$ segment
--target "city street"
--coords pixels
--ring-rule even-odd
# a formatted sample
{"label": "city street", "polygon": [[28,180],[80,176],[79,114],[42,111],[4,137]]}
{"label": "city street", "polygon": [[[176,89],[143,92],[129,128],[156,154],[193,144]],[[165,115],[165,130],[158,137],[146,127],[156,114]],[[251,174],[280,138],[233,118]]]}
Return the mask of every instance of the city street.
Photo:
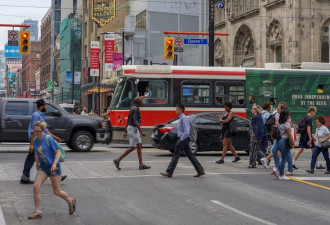
{"label": "city street", "polygon": [[[217,152],[198,153],[197,157],[206,170],[206,175],[199,178],[194,178],[195,170],[186,157],[181,158],[172,179],[162,177],[158,174],[165,171],[171,157],[170,152],[149,148],[144,149],[144,163],[153,167],[149,170],[139,171],[137,157],[134,152],[121,162],[122,171],[118,171],[111,161],[119,156],[126,148],[112,147],[104,145],[96,145],[89,153],[79,153],[68,151],[66,160],[62,165],[62,171],[69,176],[62,184],[62,188],[71,196],[77,198],[77,212],[73,215],[69,216],[67,204],[59,198],[53,195],[49,179],[42,188],[42,199],[43,219],[31,221],[26,218],[34,209],[32,185],[20,185],[19,181],[26,153],[27,145],[15,144],[13,145],[0,145],[0,201],[6,225],[31,224],[84,224],[88,225],[127,224],[181,224],[224,224],[228,225],[245,224],[330,224],[329,210],[330,202],[328,195],[330,188],[330,176],[324,175],[322,171],[316,171],[315,175],[307,174],[304,170],[308,168],[311,152],[306,150],[296,164],[299,169],[294,171],[296,180],[279,182],[271,173],[271,169],[267,170],[260,166],[256,169],[248,169],[248,155],[244,152],[239,153],[242,160],[236,163],[232,163],[233,157],[230,153],[225,160],[225,164],[219,165],[214,163],[221,155]],[[0,224],[3,225],[2,220],[0,211]],[[33,176],[36,168],[33,168]]]}

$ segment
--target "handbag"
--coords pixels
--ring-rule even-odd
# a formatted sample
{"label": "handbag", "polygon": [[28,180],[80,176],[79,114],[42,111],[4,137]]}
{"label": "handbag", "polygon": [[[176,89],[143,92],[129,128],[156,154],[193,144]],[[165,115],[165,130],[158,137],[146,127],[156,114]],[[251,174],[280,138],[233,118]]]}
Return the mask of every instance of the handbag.
{"label": "handbag", "polygon": [[287,138],[285,143],[287,148],[290,149],[291,149],[291,144],[289,138],[288,140]]}
{"label": "handbag", "polygon": [[324,148],[330,148],[330,141],[325,141],[327,142],[320,143],[323,149]]}

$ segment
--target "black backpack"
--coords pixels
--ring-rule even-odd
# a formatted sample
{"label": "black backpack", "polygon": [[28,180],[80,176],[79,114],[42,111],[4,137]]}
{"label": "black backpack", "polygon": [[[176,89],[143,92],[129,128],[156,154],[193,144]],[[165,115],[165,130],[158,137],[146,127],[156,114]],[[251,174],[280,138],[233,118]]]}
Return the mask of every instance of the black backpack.
{"label": "black backpack", "polygon": [[275,114],[271,115],[270,115],[268,119],[265,121],[265,125],[267,133],[271,133],[272,127],[274,124],[275,126]]}
{"label": "black backpack", "polygon": [[308,116],[306,116],[300,119],[299,120],[297,126],[298,124],[298,129],[297,131],[301,134],[302,134],[306,133],[307,129],[307,122]]}
{"label": "black backpack", "polygon": [[279,140],[281,139],[281,135],[279,129],[279,127],[275,125],[273,125],[271,129],[270,135],[271,133],[271,139],[275,141]]}

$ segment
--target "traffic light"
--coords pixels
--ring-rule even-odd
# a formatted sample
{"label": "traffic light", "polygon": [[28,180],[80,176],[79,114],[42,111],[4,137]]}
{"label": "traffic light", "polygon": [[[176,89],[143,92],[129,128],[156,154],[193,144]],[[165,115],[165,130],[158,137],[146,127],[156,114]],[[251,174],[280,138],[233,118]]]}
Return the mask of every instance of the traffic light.
{"label": "traffic light", "polygon": [[19,53],[22,54],[30,54],[30,31],[22,30],[20,31],[19,44]]}
{"label": "traffic light", "polygon": [[164,60],[174,60],[174,37],[164,37]]}

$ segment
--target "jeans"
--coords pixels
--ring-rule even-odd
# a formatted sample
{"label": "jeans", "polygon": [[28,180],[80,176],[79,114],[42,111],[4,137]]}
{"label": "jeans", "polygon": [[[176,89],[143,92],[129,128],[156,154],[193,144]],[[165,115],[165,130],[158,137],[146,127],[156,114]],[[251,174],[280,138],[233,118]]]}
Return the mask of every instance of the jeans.
{"label": "jeans", "polygon": [[186,155],[190,161],[193,165],[196,171],[199,173],[205,170],[203,168],[196,157],[192,152],[189,145],[190,140],[191,139],[187,138],[186,139],[182,141],[178,141],[175,146],[175,151],[174,151],[172,159],[168,167],[166,172],[170,174],[173,174],[179,159],[183,152],[185,152]]}
{"label": "jeans", "polygon": [[328,148],[326,148],[315,146],[314,150],[312,154],[312,158],[310,168],[312,170],[316,169],[315,168],[316,160],[320,153],[322,152],[323,155],[326,162],[327,167],[327,171],[330,171],[330,162]]}
{"label": "jeans", "polygon": [[[277,144],[278,149],[281,151],[281,160],[277,167],[279,168],[280,172],[280,176],[283,176],[284,174],[285,163],[288,161],[289,155],[289,154],[291,155],[290,149],[286,146],[286,139],[281,139],[276,142]],[[291,168],[292,166],[292,157],[290,158],[291,164]]]}
{"label": "jeans", "polygon": [[279,162],[278,150],[278,146],[277,145],[278,141],[275,141],[272,147],[272,152],[274,160],[274,163],[276,167],[278,166]]}
{"label": "jeans", "polygon": [[30,171],[33,166],[33,165],[35,161],[35,153],[33,152],[29,152],[26,158],[24,165],[23,174],[21,178],[22,179],[26,181],[30,180]]}

